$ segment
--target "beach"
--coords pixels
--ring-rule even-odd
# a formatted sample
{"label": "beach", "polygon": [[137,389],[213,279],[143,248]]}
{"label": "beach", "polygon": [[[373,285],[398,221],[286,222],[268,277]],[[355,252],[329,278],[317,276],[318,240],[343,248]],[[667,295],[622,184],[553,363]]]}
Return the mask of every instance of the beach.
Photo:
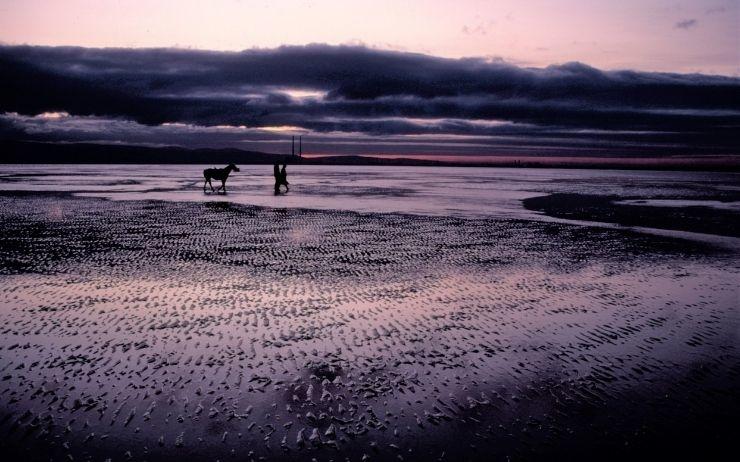
{"label": "beach", "polygon": [[740,410],[740,248],[737,230],[740,175],[691,172],[556,171],[545,169],[506,169],[342,167],[288,167],[291,193],[274,197],[267,167],[243,166],[223,196],[202,194],[201,166],[82,166],[73,174],[68,166],[4,166],[0,167],[0,397],[0,449],[13,460],[350,460],[568,460],[712,456],[733,447]]}

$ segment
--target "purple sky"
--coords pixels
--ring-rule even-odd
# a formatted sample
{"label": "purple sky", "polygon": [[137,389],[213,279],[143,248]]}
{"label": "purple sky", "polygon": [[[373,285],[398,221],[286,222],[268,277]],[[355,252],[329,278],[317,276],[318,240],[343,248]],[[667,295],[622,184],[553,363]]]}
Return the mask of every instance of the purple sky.
{"label": "purple sky", "polygon": [[230,1],[199,2],[89,1],[58,1],[0,1],[0,77],[6,84],[0,91],[0,138],[7,139],[224,147],[283,152],[291,135],[304,135],[307,151],[318,154],[611,155],[738,154],[737,128],[740,123],[740,53],[738,49],[738,1],[595,0],[529,1],[389,1],[357,2],[323,1],[266,2]]}
{"label": "purple sky", "polygon": [[213,0],[206,3],[196,0],[151,1],[147,0],[66,0],[50,1],[28,0],[0,1],[0,42],[10,44],[59,45],[94,47],[189,47],[201,49],[238,51],[256,47],[265,48],[313,43],[365,45],[374,48],[424,53],[444,57],[499,57],[515,64],[540,67],[572,61],[581,61],[597,68],[738,75],[740,63],[738,59],[738,0],[732,0],[557,0],[466,0],[451,1],[429,0],[406,1],[392,0],[257,1]]}

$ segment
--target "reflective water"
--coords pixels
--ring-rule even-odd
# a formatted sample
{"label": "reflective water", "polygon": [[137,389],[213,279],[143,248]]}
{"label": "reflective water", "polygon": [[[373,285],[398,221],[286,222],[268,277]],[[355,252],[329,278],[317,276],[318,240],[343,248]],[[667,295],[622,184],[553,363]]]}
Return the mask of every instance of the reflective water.
{"label": "reflective water", "polygon": [[[716,206],[716,196],[728,191],[740,191],[740,174],[728,173],[553,169],[410,167],[348,166],[312,166],[288,165],[288,175],[291,186],[289,194],[277,196],[273,194],[272,165],[241,166],[241,171],[232,174],[227,183],[228,195],[203,194],[202,165],[48,165],[44,166],[0,165],[0,190],[33,191],[63,191],[118,200],[219,201],[261,206],[366,212],[388,212],[443,216],[477,217],[538,218],[537,214],[523,209],[521,199],[555,192],[605,194],[644,199],[692,199],[691,205]],[[722,202],[723,207],[739,208],[740,202]]]}

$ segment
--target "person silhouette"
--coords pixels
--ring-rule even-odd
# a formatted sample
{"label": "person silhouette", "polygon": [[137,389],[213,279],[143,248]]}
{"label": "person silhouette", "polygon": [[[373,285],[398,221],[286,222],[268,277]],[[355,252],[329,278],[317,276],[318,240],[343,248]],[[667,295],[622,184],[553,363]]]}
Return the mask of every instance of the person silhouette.
{"label": "person silhouette", "polygon": [[281,185],[285,185],[286,187],[286,192],[290,191],[289,190],[289,184],[287,180],[286,164],[283,164],[282,168],[280,172],[280,181]]}
{"label": "person silhouette", "polygon": [[273,172],[275,181],[274,190],[274,194],[277,195],[280,193],[281,177],[280,167],[278,163],[275,163]]}

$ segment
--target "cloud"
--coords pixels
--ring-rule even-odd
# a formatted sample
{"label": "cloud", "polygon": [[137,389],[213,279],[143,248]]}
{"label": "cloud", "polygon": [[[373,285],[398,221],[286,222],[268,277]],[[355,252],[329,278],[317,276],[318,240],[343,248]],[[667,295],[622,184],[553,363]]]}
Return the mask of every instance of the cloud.
{"label": "cloud", "polygon": [[486,35],[492,29],[496,22],[497,21],[491,20],[486,21],[482,21],[470,26],[464,25],[461,30],[464,34],[469,35],[478,35],[482,36]]}
{"label": "cloud", "polygon": [[723,6],[718,6],[714,7],[710,7],[705,10],[705,12],[707,15],[719,13],[723,13],[727,11],[727,8]]}
{"label": "cloud", "polygon": [[[518,67],[499,60],[473,59],[445,59],[427,55],[377,50],[358,46],[310,45],[230,52],[169,49],[95,49],[68,47],[0,47],[0,90],[1,136],[70,140],[110,140],[148,143],[233,145],[276,142],[280,135],[268,128],[292,126],[337,152],[357,153],[350,140],[362,137],[365,143],[414,143],[426,150],[434,142],[476,147],[479,152],[498,152],[512,146],[532,146],[532,151],[547,148],[636,150],[668,154],[679,150],[738,152],[738,139],[734,134],[740,124],[740,78],[716,76],[599,70],[578,62],[539,68]],[[66,117],[34,117],[46,113],[67,113]]]}
{"label": "cloud", "polygon": [[679,21],[675,24],[675,28],[687,30],[692,28],[696,26],[699,22],[695,19],[687,19]]}
{"label": "cloud", "polygon": [[[638,156],[654,147],[672,146],[672,154],[686,153],[697,154],[696,147],[686,147],[708,142],[701,134],[648,133],[559,129],[477,120],[440,119],[424,120],[410,120],[401,118],[381,119],[322,120],[312,123],[308,129],[286,131],[286,127],[203,126],[177,123],[148,126],[127,120],[88,116],[76,116],[50,117],[44,114],[33,116],[8,113],[0,115],[0,133],[14,134],[14,139],[50,142],[58,141],[73,142],[132,144],[151,146],[179,145],[194,148],[210,147],[214,148],[235,147],[251,150],[288,153],[290,134],[311,133],[304,140],[310,144],[311,152],[332,153],[403,153],[424,154],[437,153],[452,154],[530,153],[589,154],[601,153]],[[339,125],[344,131],[334,130]]]}

